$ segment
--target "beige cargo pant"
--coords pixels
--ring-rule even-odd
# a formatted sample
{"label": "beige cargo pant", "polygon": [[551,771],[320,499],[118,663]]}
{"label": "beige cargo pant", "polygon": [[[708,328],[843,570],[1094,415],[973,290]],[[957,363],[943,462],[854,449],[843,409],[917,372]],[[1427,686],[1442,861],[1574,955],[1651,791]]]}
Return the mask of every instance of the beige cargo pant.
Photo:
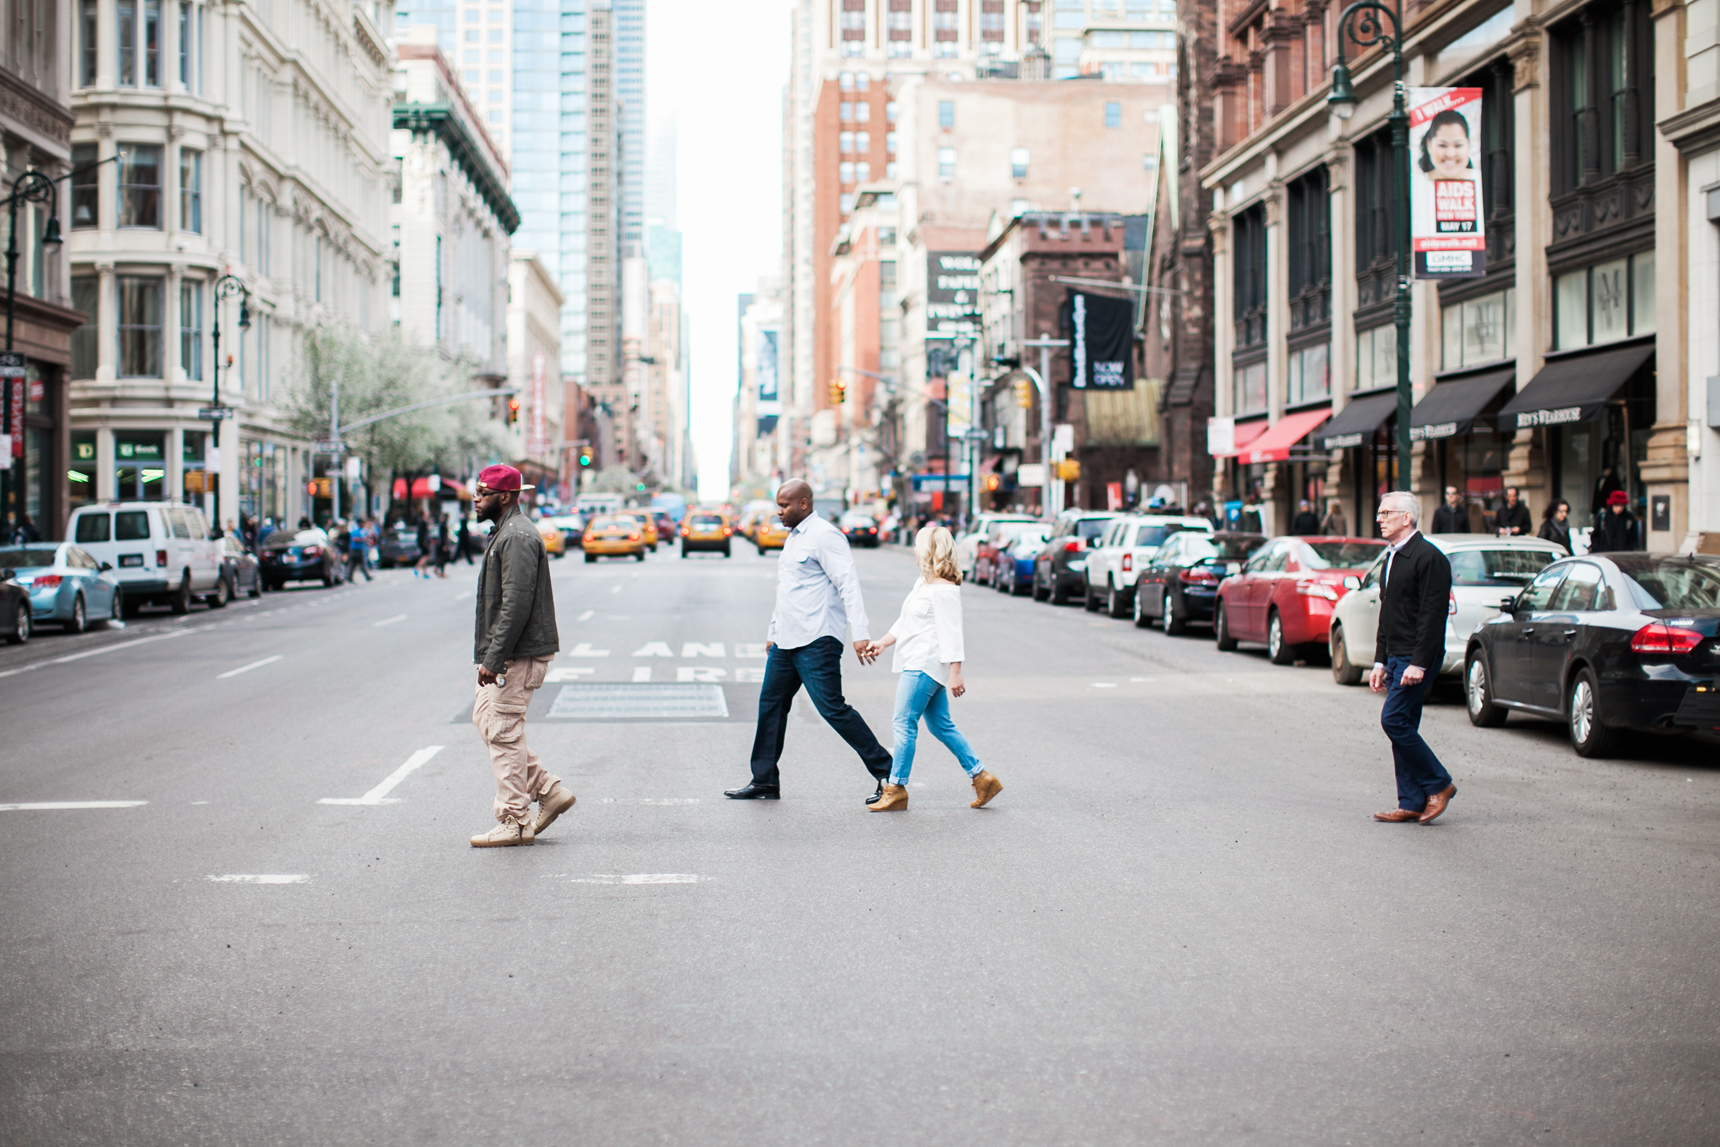
{"label": "beige cargo pant", "polygon": [[559,780],[544,769],[539,758],[525,743],[525,717],[534,692],[542,685],[553,657],[510,660],[505,663],[506,672],[494,685],[477,685],[472,721],[489,750],[497,788],[493,813],[501,823],[532,824],[531,803]]}

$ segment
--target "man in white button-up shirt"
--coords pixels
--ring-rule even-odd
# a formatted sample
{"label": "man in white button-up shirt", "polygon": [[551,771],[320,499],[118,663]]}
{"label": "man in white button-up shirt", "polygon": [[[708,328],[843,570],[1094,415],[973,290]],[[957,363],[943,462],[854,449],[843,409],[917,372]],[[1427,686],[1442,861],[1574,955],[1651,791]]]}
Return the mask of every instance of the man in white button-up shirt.
{"label": "man in white button-up shirt", "polygon": [[840,530],[812,513],[813,493],[805,481],[791,480],[783,485],[776,496],[781,518],[790,533],[780,554],[777,597],[768,632],[768,653],[751,762],[753,778],[748,785],[724,792],[732,799],[778,799],[780,794],[779,761],[793,698],[803,685],[821,715],[858,754],[876,782],[875,800],[892,763],[891,753],[882,747],[862,718],[842,697],[840,671],[844,642],[851,642],[863,665],[871,662],[868,622],[848,542]]}

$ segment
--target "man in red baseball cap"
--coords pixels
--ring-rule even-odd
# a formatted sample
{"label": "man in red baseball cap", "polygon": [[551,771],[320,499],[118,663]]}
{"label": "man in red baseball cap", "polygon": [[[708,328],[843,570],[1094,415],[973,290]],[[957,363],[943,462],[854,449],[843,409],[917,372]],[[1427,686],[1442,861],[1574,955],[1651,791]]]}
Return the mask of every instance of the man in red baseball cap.
{"label": "man in red baseball cap", "polygon": [[[479,668],[472,720],[489,749],[496,782],[494,812],[498,826],[470,839],[473,847],[507,847],[530,843],[577,799],[556,776],[549,774],[525,742],[525,717],[535,690],[541,686],[559,643],[547,555],[539,533],[519,507],[521,491],[532,490],[515,467],[494,464],[480,472],[474,498],[479,519],[494,522],[480,570],[476,594],[475,661]],[[535,817],[530,805],[539,804]]]}

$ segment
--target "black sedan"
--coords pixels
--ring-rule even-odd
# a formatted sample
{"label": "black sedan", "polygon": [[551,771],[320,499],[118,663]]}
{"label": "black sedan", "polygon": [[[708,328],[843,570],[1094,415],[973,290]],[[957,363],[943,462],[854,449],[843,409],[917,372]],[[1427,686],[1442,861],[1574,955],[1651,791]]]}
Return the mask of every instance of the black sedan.
{"label": "black sedan", "polygon": [[262,591],[263,585],[259,559],[246,550],[240,539],[232,535],[226,535],[221,541],[222,551],[223,575],[227,581],[230,596],[236,597],[243,593],[252,598],[258,597]]}
{"label": "black sedan", "polygon": [[333,587],[341,579],[341,565],[339,556],[322,530],[312,528],[288,535],[283,531],[271,535],[260,547],[261,576],[267,589],[274,592],[290,581],[321,581],[325,587]]}
{"label": "black sedan", "polygon": [[841,515],[838,521],[839,528],[849,541],[851,546],[865,546],[876,549],[880,543],[880,534],[877,520],[862,512],[851,511]]}
{"label": "black sedan", "polygon": [[387,531],[378,547],[378,563],[381,568],[413,565],[422,557],[423,552],[418,543],[416,529],[412,527],[398,526]]}
{"label": "black sedan", "polygon": [[1549,565],[1521,592],[1502,601],[1502,614],[1478,627],[1467,644],[1464,679],[1470,720],[1479,727],[1499,726],[1512,710],[1564,722],[1577,752],[1586,758],[1608,755],[1626,731],[1690,729],[1720,732],[1720,558],[1639,553],[1612,553],[1565,559]]}
{"label": "black sedan", "polygon": [[1134,595],[1133,614],[1136,627],[1147,628],[1154,619],[1160,619],[1167,634],[1182,634],[1190,622],[1211,623],[1219,582],[1236,571],[1266,540],[1265,535],[1235,532],[1201,533],[1187,530],[1173,535],[1157,550],[1138,578]]}
{"label": "black sedan", "polygon": [[8,644],[22,644],[28,641],[32,634],[32,610],[29,590],[14,579],[12,568],[0,568],[0,631]]}
{"label": "black sedan", "polygon": [[1048,601],[1054,604],[1065,604],[1076,592],[1085,595],[1087,550],[1093,548],[1112,520],[1120,515],[1113,512],[1066,510],[1057,518],[1052,535],[1035,558],[1032,581],[1032,596],[1035,601]]}

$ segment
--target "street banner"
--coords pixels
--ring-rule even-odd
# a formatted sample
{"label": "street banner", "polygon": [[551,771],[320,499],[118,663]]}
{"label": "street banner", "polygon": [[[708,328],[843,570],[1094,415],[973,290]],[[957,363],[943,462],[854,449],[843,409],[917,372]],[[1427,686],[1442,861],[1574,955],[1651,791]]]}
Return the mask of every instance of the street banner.
{"label": "street banner", "polygon": [[1064,305],[1065,335],[1070,339],[1073,365],[1071,386],[1078,389],[1132,389],[1134,384],[1133,365],[1133,332],[1134,304],[1127,299],[1102,296],[1071,290]]}
{"label": "street banner", "polygon": [[547,452],[550,445],[547,438],[546,413],[546,387],[545,383],[546,357],[539,351],[532,358],[530,431],[527,444],[527,455],[535,457]]}
{"label": "street banner", "polygon": [[758,330],[755,351],[757,390],[756,410],[758,435],[767,436],[774,431],[782,409],[779,387],[779,331],[773,328]]}
{"label": "street banner", "polygon": [[1478,161],[1482,156],[1481,135],[1483,88],[1415,88],[1409,90],[1409,130],[1411,205],[1411,241],[1415,278],[1434,279],[1480,278],[1485,272],[1484,208]]}
{"label": "street banner", "polygon": [[24,440],[25,389],[26,361],[22,352],[7,351],[0,353],[0,377],[3,381],[4,403],[4,432],[11,434],[7,457],[22,457]]}

